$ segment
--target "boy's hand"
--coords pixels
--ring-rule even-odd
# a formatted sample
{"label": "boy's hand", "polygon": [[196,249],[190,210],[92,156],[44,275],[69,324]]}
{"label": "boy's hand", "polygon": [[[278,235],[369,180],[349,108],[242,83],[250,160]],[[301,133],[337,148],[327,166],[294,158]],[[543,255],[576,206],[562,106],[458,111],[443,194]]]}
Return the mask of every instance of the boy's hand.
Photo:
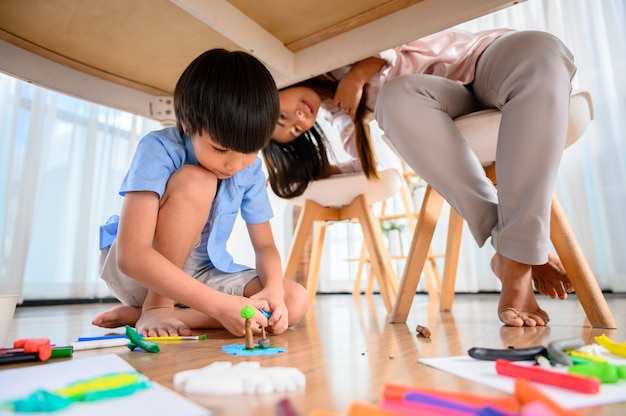
{"label": "boy's hand", "polygon": [[272,313],[272,314],[268,321],[268,326],[266,326],[267,331],[276,335],[280,334],[286,331],[288,327],[288,311],[283,299],[283,296],[273,296],[269,293],[265,292],[262,290],[250,298],[253,299],[265,299],[269,305],[269,309],[264,309],[267,311]]}
{"label": "boy's hand", "polygon": [[161,307],[142,310],[142,313],[135,326],[136,332],[141,335],[154,337],[159,336],[193,335],[191,329],[182,322],[173,316],[173,312],[171,308]]}
{"label": "boy's hand", "polygon": [[251,306],[256,309],[256,314],[251,320],[251,326],[253,334],[261,334],[260,326],[268,327],[268,320],[260,311],[259,309],[270,310],[270,306],[267,301],[260,299],[254,299],[237,296],[232,296],[226,306],[221,312],[219,317],[214,317],[219,320],[225,328],[232,334],[240,337],[245,335],[245,320],[240,316],[240,312],[243,307],[247,305]]}

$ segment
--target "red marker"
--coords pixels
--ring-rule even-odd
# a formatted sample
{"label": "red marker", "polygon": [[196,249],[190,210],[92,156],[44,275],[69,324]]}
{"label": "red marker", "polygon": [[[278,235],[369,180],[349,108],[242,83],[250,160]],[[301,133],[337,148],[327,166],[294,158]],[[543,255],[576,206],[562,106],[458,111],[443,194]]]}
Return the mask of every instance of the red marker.
{"label": "red marker", "polygon": [[516,378],[522,378],[527,380],[550,385],[583,393],[592,394],[597,394],[600,390],[600,384],[599,380],[594,378],[562,373],[547,369],[535,366],[526,366],[517,364],[504,360],[495,360],[496,371],[498,374]]}

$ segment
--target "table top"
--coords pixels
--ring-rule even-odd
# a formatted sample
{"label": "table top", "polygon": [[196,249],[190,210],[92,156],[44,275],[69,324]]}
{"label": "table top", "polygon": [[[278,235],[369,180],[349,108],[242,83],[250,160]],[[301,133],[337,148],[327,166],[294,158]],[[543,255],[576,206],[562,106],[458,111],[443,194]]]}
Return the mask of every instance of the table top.
{"label": "table top", "polygon": [[268,66],[279,88],[359,60],[383,50],[517,3],[510,0],[380,0],[295,2],[290,0],[132,0],[46,0],[2,0],[0,4],[0,71],[37,84],[91,101],[159,120],[173,117],[169,100],[177,80],[188,63],[205,50],[216,47],[249,51]]}

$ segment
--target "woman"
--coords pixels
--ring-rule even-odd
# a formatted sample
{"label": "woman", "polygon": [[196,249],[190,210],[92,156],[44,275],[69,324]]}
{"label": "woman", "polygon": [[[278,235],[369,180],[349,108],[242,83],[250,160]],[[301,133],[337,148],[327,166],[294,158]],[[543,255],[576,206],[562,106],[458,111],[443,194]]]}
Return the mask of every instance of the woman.
{"label": "woman", "polygon": [[[536,303],[532,286],[533,280],[540,293],[564,299],[572,288],[557,257],[549,254],[549,220],[551,196],[566,133],[571,80],[576,70],[571,53],[555,36],[544,32],[501,29],[472,33],[452,29],[443,31],[390,50],[324,76],[336,82],[336,88],[324,95],[308,86],[318,97],[302,94],[292,107],[284,97],[290,89],[281,91],[281,117],[274,133],[272,146],[264,150],[273,189],[278,195],[289,197],[305,190],[307,182],[356,167],[355,163],[331,167],[324,155],[316,154],[313,159],[322,160],[315,168],[297,172],[310,158],[294,149],[280,154],[276,149],[299,141],[311,143],[310,154],[323,151],[323,140],[311,138],[313,134],[297,135],[309,128],[321,104],[335,117],[345,113],[359,125],[365,111],[375,109],[377,122],[404,160],[445,198],[466,219],[476,241],[481,247],[489,237],[496,251],[491,267],[503,286],[498,312],[501,322],[511,326],[541,326],[548,323],[549,317]],[[485,108],[499,108],[503,115],[498,150],[498,193],[485,176],[482,167],[456,129],[452,119]],[[350,133],[349,125],[341,137],[347,152],[360,162],[366,175],[375,177],[375,165],[368,142]]]}
{"label": "woman", "polygon": [[[452,79],[464,84],[471,82],[475,60],[488,44],[501,35],[512,31],[505,28],[474,33],[449,29],[382,52],[377,55],[289,87],[280,91],[281,114],[270,143],[263,152],[269,172],[270,184],[277,195],[286,198],[298,196],[304,191],[309,181],[324,178],[331,174],[361,171],[369,178],[376,178],[376,159],[368,139],[363,130],[363,121],[374,109],[379,90],[387,82],[401,75],[418,73],[435,75]],[[339,130],[344,149],[352,160],[332,166],[328,159],[328,145],[322,130],[315,122],[320,107],[324,107],[330,115],[332,125]]]}

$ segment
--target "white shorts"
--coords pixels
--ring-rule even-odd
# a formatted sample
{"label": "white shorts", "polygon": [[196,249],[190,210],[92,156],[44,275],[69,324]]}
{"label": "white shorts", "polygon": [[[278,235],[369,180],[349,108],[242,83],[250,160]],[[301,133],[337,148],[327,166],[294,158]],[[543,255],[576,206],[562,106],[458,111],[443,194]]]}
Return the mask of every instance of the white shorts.
{"label": "white shorts", "polygon": [[[127,306],[141,307],[148,292],[147,288],[135,280],[121,272],[117,266],[116,255],[116,241],[109,247],[101,250],[99,266],[100,277],[106,282],[112,294],[123,304]],[[257,277],[256,269],[249,269],[238,272],[230,273],[223,272],[217,269],[210,263],[202,262],[202,263],[190,257],[183,267],[184,271],[195,279],[214,289],[224,293],[243,297],[245,287],[253,278]]]}

